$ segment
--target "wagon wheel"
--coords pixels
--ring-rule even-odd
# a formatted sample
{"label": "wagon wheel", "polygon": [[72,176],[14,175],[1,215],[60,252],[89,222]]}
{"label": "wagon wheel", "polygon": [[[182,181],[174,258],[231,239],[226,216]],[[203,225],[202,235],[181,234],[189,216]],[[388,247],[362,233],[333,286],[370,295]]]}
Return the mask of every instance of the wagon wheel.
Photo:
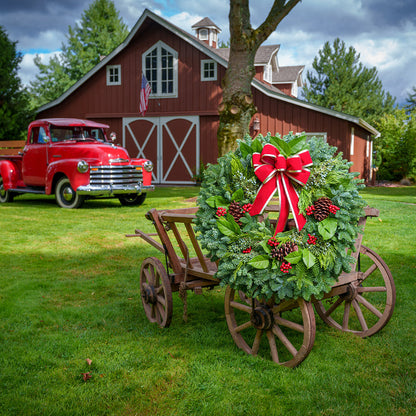
{"label": "wagon wheel", "polygon": [[288,367],[294,367],[304,360],[312,349],[315,337],[315,319],[312,304],[301,299],[297,300],[289,300],[276,304],[273,300],[266,303],[259,300],[253,302],[242,293],[228,287],[225,294],[225,313],[229,330],[237,346],[247,353],[253,355],[267,356],[271,354],[272,361]]}
{"label": "wagon wheel", "polygon": [[349,284],[347,293],[325,300],[317,302],[315,305],[316,310],[320,317],[329,325],[337,329],[347,332],[351,332],[361,337],[367,337],[373,335],[384,327],[390,319],[393,312],[395,301],[395,287],[392,275],[388,267],[378,254],[364,246],[361,246],[357,266],[359,271],[363,271],[363,280],[353,282]]}
{"label": "wagon wheel", "polygon": [[163,265],[160,260],[154,257],[149,257],[144,260],[141,267],[140,276],[140,289],[142,301],[145,313],[150,322],[157,322],[160,327],[167,327],[170,325],[172,316],[172,291],[167,273]]}

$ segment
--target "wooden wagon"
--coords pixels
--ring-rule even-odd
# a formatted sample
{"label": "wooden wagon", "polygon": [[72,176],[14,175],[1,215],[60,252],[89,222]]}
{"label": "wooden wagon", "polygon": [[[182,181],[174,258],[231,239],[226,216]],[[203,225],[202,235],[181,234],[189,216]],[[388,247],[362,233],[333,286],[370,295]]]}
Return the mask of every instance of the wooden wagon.
{"label": "wooden wagon", "polygon": [[[390,270],[377,253],[361,244],[363,238],[360,233],[355,243],[356,252],[352,254],[356,260],[351,273],[342,273],[323,299],[307,301],[301,299],[276,302],[273,298],[267,302],[260,299],[251,299],[240,291],[227,287],[225,293],[225,315],[229,330],[237,346],[249,354],[264,356],[271,355],[273,362],[293,368],[305,359],[313,347],[316,329],[313,307],[326,324],[345,332],[350,332],[362,337],[371,336],[383,328],[392,316],[395,302],[395,286]],[[151,209],[145,216],[154,224],[156,234],[149,234],[137,229],[134,235],[140,237],[160,251],[165,256],[165,265],[157,257],[148,257],[142,263],[140,273],[140,292],[145,313],[150,322],[156,323],[161,327],[169,327],[172,316],[172,292],[191,290],[200,294],[204,288],[213,288],[221,283],[214,276],[218,266],[209,260],[203,253],[197,241],[193,227],[193,222],[197,208],[186,209],[162,210]],[[378,210],[366,207],[365,214],[358,222],[363,229],[367,218],[379,216]],[[157,235],[160,242],[153,239]]]}

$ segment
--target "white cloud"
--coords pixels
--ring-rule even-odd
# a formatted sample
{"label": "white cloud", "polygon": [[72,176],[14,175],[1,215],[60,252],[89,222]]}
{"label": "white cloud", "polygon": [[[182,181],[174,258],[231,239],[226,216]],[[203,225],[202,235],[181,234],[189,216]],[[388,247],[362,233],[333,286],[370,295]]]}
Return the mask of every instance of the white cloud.
{"label": "white cloud", "polygon": [[[36,80],[34,79],[38,73],[38,69],[35,64],[34,59],[37,53],[25,53],[20,65],[19,75],[23,85],[29,86],[30,81]],[[41,53],[37,54],[42,58],[42,63],[47,64],[50,58],[55,55],[59,55],[60,51],[56,51],[48,53]]]}

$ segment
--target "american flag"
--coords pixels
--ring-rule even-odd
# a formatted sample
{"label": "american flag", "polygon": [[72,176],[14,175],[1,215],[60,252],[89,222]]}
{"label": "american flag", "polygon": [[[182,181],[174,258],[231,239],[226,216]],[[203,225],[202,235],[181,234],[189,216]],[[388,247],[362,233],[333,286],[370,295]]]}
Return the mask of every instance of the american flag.
{"label": "american flag", "polygon": [[152,89],[146,78],[144,74],[142,74],[142,78],[140,96],[140,100],[139,111],[144,117],[146,110],[147,112],[148,104],[148,100]]}

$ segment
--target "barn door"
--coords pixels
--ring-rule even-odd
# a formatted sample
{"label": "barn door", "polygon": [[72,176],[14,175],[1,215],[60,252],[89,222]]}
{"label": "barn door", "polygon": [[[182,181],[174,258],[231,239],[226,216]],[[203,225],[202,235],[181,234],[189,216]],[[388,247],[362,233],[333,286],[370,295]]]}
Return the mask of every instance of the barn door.
{"label": "barn door", "polygon": [[150,159],[154,163],[153,182],[163,184],[193,184],[192,177],[199,167],[199,117],[194,115],[189,117],[157,117],[127,118],[123,119],[123,144],[127,149],[132,157],[144,157]]}

